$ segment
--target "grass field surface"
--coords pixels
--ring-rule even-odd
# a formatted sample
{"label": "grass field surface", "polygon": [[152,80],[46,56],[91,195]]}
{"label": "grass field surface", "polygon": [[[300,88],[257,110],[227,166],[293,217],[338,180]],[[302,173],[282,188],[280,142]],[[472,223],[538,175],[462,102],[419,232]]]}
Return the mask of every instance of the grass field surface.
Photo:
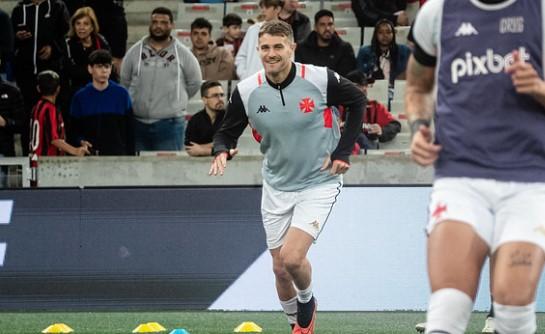
{"label": "grass field surface", "polygon": [[[0,334],[38,334],[52,323],[65,323],[73,329],[75,334],[128,334],[140,324],[150,322],[158,322],[168,330],[161,333],[168,333],[177,328],[184,328],[191,334],[210,334],[233,333],[234,328],[244,321],[252,321],[264,328],[262,333],[271,334],[289,334],[290,330],[282,313],[276,312],[95,312],[91,313],[77,312],[72,313],[26,312],[12,313],[0,312]],[[414,329],[415,324],[425,319],[424,313],[418,312],[318,312],[316,334],[398,334],[417,333]],[[467,333],[480,333],[486,314],[482,313],[474,313]],[[545,334],[545,314],[541,313],[538,316],[538,333]]]}

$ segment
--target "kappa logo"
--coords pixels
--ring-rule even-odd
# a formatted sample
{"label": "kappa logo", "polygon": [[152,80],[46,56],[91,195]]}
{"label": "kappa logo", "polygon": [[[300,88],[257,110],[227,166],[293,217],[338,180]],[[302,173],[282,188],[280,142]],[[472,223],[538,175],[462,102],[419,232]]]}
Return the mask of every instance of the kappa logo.
{"label": "kappa logo", "polygon": [[[11,220],[11,216],[13,205],[13,201],[11,200],[4,200],[0,201],[0,225],[5,225],[9,224]],[[7,247],[7,243],[3,242],[0,242],[0,267],[4,266],[4,261]]]}
{"label": "kappa logo", "polygon": [[478,35],[478,32],[471,23],[467,22],[462,22],[462,23],[458,29],[457,30],[455,34],[456,37],[465,36]]}
{"label": "kappa logo", "polygon": [[545,225],[541,225],[541,226],[535,228],[534,230],[539,233],[543,234],[544,237],[545,235]]}
{"label": "kappa logo", "polygon": [[270,112],[270,110],[264,105],[260,105],[257,111],[257,113],[263,113]]}

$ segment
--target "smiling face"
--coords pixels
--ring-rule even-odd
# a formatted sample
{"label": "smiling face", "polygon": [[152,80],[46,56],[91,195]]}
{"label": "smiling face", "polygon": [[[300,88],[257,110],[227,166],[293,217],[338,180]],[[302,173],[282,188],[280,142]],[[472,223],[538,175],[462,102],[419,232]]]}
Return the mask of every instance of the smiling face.
{"label": "smiling face", "polygon": [[287,37],[283,35],[273,35],[266,33],[259,37],[258,51],[267,75],[270,77],[287,76],[291,67],[291,65],[295,48],[295,44]]}
{"label": "smiling face", "polygon": [[88,16],[83,16],[75,21],[74,24],[74,29],[78,38],[81,40],[85,40],[86,39],[91,35],[94,30],[94,27],[91,20]]}

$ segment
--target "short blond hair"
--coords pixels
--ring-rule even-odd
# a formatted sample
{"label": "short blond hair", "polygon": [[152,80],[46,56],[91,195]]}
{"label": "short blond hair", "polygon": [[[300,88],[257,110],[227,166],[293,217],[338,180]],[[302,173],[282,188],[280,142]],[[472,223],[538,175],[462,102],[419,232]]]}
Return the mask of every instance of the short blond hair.
{"label": "short blond hair", "polygon": [[94,10],[90,7],[83,7],[78,9],[70,19],[70,28],[68,33],[68,37],[71,38],[76,37],[75,26],[76,21],[84,17],[88,17],[90,20],[93,27],[93,33],[98,35],[99,31],[99,25]]}
{"label": "short blond hair", "polygon": [[279,20],[273,20],[271,21],[265,22],[262,26],[259,31],[258,38],[265,34],[268,34],[274,36],[283,36],[288,38],[292,42],[294,41],[294,37],[292,28],[289,24],[283,21]]}

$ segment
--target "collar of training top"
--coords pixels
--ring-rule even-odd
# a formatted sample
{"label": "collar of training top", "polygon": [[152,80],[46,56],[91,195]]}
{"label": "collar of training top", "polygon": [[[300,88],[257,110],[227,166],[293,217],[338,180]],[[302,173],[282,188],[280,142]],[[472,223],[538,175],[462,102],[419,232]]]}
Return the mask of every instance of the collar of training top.
{"label": "collar of training top", "polygon": [[509,0],[478,0],[478,1],[483,3],[486,4],[497,4],[508,1]]}
{"label": "collar of training top", "polygon": [[276,89],[283,89],[289,85],[294,79],[296,75],[296,67],[295,63],[292,62],[290,72],[285,80],[279,84],[277,83],[272,82],[265,74],[266,78],[266,79],[270,86]]}

